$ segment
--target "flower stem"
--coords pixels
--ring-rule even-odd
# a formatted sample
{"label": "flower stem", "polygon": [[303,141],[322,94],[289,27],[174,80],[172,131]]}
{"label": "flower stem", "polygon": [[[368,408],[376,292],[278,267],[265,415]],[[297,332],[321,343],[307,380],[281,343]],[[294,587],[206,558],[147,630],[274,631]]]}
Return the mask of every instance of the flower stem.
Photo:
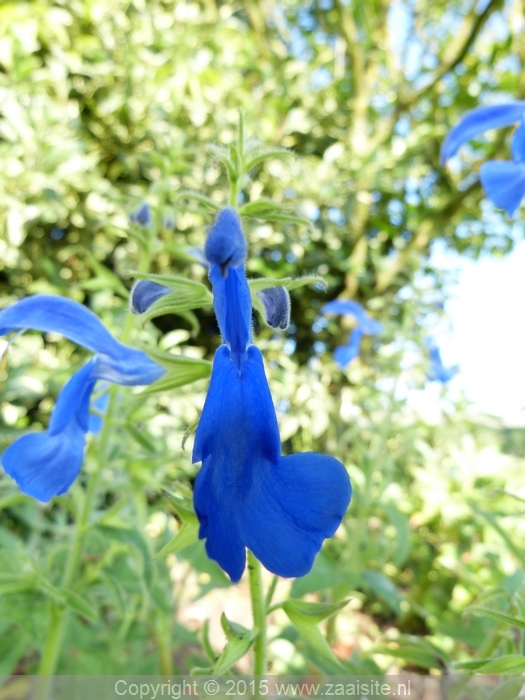
{"label": "flower stem", "polygon": [[266,674],[267,670],[266,647],[267,643],[266,624],[266,606],[263,593],[261,570],[261,566],[259,562],[252,553],[248,550],[248,562],[250,589],[253,619],[254,623],[254,631],[257,635],[254,644],[254,666],[253,673],[257,676],[262,676]]}
{"label": "flower stem", "polygon": [[[85,538],[90,526],[89,520],[102,468],[106,463],[107,449],[112,428],[112,418],[117,402],[119,387],[113,384],[109,390],[109,401],[98,446],[98,457],[95,468],[88,478],[88,484],[81,511],[76,524],[75,533],[69,556],[62,580],[62,587],[67,590],[72,588],[78,573]],[[38,673],[43,676],[53,675],[56,671],[62,646],[68,619],[69,610],[66,605],[58,603],[52,603],[50,621],[43,648]],[[132,314],[128,312],[124,325],[122,336],[122,342],[127,343],[132,327],[133,321]],[[40,684],[37,690],[37,700],[45,700],[48,694],[48,685]],[[147,259],[146,270],[149,263],[149,256],[145,255]]]}

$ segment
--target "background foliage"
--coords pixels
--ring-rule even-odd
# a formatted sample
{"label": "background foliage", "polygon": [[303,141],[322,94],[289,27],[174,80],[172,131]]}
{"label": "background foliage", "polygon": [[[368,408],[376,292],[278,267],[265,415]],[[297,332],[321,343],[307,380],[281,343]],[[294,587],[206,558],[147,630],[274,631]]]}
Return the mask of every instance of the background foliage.
{"label": "background foliage", "polygon": [[[400,1],[244,2],[145,0],[25,0],[0,4],[0,287],[3,306],[29,293],[55,292],[87,303],[118,336],[127,312],[127,295],[144,241],[144,231],[128,219],[145,198],[154,208],[152,273],[176,272],[206,283],[206,270],[191,257],[190,248],[202,247],[213,210],[186,193],[199,192],[221,206],[227,203],[228,180],[213,144],[226,147],[234,140],[240,108],[252,147],[289,149],[292,155],[261,160],[242,183],[243,203],[269,197],[287,214],[309,220],[311,227],[278,220],[274,210],[245,220],[252,276],[322,275],[329,290],[315,283],[292,292],[293,323],[285,337],[260,326],[257,340],[264,351],[286,452],[313,449],[338,456],[350,470],[356,492],[344,526],[318,557],[312,573],[289,584],[292,598],[331,603],[351,599],[324,629],[334,657],[279,609],[271,616],[270,655],[272,672],[333,671],[379,672],[399,667],[422,672],[455,669],[524,670],[523,452],[521,435],[475,420],[443,396],[440,423],[431,426],[413,412],[397,390],[402,382],[423,386],[424,355],[407,368],[405,356],[439,320],[444,275],[432,268],[428,257],[434,240],[469,256],[508,251],[523,229],[485,202],[475,173],[484,159],[505,154],[505,132],[490,133],[462,153],[463,170],[438,167],[442,138],[467,110],[488,100],[525,98],[524,1]],[[225,604],[228,579],[206,556],[201,542],[155,559],[178,528],[172,493],[189,496],[193,476],[189,447],[207,386],[205,381],[148,397],[123,391],[83,551],[81,571],[70,589],[59,584],[83,498],[83,484],[96,456],[96,441],[89,448],[82,477],[69,494],[44,507],[21,495],[5,475],[0,484],[0,673],[36,673],[53,611],[63,605],[72,609],[58,668],[61,673],[180,672],[213,663],[225,640],[221,634],[210,639],[185,614],[198,601],[213,600],[212,626]],[[2,373],[1,440],[4,447],[23,430],[46,426],[55,396],[84,353],[57,337],[27,334],[18,340]],[[211,308],[135,324],[135,342],[209,360],[220,339]],[[332,361],[330,350],[347,339],[348,320],[320,317],[322,304],[338,295],[359,299],[385,326],[383,337],[364,340],[362,356],[343,374]]]}

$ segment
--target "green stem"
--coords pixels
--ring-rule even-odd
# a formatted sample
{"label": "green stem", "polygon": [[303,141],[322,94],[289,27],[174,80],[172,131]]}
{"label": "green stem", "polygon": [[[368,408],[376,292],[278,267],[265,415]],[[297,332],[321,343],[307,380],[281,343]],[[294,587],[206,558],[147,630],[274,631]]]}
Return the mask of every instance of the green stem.
{"label": "green stem", "polygon": [[257,676],[261,676],[266,675],[267,670],[266,647],[267,643],[266,624],[266,607],[263,592],[261,572],[261,566],[259,562],[252,553],[248,550],[248,560],[249,578],[254,630],[257,635],[254,644],[254,666],[253,673]]}
{"label": "green stem", "polygon": [[[98,447],[98,457],[96,467],[93,472],[89,475],[87,488],[81,512],[76,524],[76,529],[70,553],[62,580],[62,587],[69,590],[74,585],[79,569],[85,538],[90,526],[90,516],[102,468],[106,464],[107,450],[112,427],[112,418],[117,402],[119,386],[111,385],[109,392],[110,397]],[[56,671],[69,615],[69,610],[65,605],[53,603],[51,609],[50,623],[44,644],[39,669],[39,675],[46,676],[53,675]],[[133,324],[133,316],[128,312],[124,325],[121,342],[127,343]],[[40,685],[38,691],[36,700],[42,700],[47,697],[47,685]],[[140,265],[141,272],[147,270],[149,266],[150,256],[148,250]]]}

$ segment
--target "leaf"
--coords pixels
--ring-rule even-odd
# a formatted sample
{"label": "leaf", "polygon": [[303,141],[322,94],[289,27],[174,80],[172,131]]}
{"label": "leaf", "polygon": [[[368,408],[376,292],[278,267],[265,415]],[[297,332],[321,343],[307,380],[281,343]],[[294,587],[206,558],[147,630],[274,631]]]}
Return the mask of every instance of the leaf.
{"label": "leaf", "polygon": [[253,297],[258,292],[269,288],[282,286],[290,290],[313,284],[321,284],[326,288],[327,285],[323,277],[312,275],[307,275],[296,278],[289,277],[281,278],[269,278],[263,277],[251,279],[248,280],[248,284]]}
{"label": "leaf", "polygon": [[245,172],[248,172],[257,165],[262,162],[269,159],[282,159],[286,157],[295,157],[295,153],[292,151],[282,148],[284,149],[274,149],[261,152],[253,156],[245,165]]}
{"label": "leaf", "polygon": [[184,366],[198,368],[196,367],[206,368],[208,375],[211,371],[212,362],[195,358],[192,358],[155,349],[143,347],[142,349],[161,366],[165,368],[168,371],[175,371],[179,368]]}
{"label": "leaf", "polygon": [[11,575],[3,576],[0,580],[0,596],[29,591],[36,590],[39,588],[38,580],[33,574],[13,574]]}
{"label": "leaf", "polygon": [[62,595],[67,605],[74,611],[82,617],[92,622],[96,622],[99,617],[96,610],[79,594],[71,590],[60,588],[59,591]]}
{"label": "leaf", "polygon": [[373,654],[382,654],[402,659],[411,664],[424,668],[439,668],[440,666],[436,655],[429,650],[421,647],[416,643],[410,644],[396,642],[396,646],[380,645],[373,648]]}
{"label": "leaf", "polygon": [[399,510],[395,504],[391,502],[384,504],[384,508],[390,522],[396,530],[396,550],[394,556],[393,562],[397,568],[401,568],[407,557],[410,551],[410,530],[407,516]]}
{"label": "leaf", "polygon": [[494,690],[488,698],[488,700],[517,700],[522,697],[521,692],[523,685],[523,679],[522,676],[508,680]]}
{"label": "leaf", "polygon": [[176,199],[188,199],[196,201],[210,208],[215,212],[219,212],[222,207],[218,204],[206,196],[194,191],[188,190],[183,190],[176,195]]}
{"label": "leaf", "polygon": [[198,364],[188,363],[181,363],[176,371],[171,371],[149,386],[142,390],[141,395],[147,395],[163,391],[168,391],[173,389],[193,382],[209,376],[211,372],[211,363],[197,360]]}
{"label": "leaf", "polygon": [[118,541],[127,545],[131,545],[141,556],[143,564],[143,571],[144,577],[149,586],[151,583],[153,574],[151,561],[152,559],[150,551],[146,542],[143,536],[137,529],[111,526],[98,524],[95,528],[109,539]]}
{"label": "leaf", "polygon": [[240,216],[263,218],[268,215],[281,213],[286,211],[287,207],[267,198],[261,198],[255,201],[250,202],[241,207],[239,211]]}
{"label": "leaf", "polygon": [[256,636],[249,630],[236,623],[230,622],[223,613],[221,617],[221,624],[228,640],[228,642],[214,665],[212,669],[211,675],[221,675],[227,672],[233,665],[237,661],[245,655],[251,646]]}
{"label": "leaf", "polygon": [[380,572],[371,570],[363,570],[362,577],[370,589],[389,606],[392,611],[401,616],[401,610],[400,603],[404,600],[404,596],[400,593],[392,581]]}
{"label": "leaf", "polygon": [[156,554],[154,558],[158,559],[172,553],[178,552],[193,544],[198,540],[199,522],[194,510],[192,501],[188,498],[163,490],[162,493],[176,512],[181,522],[180,528],[175,536]]}
{"label": "leaf", "polygon": [[184,520],[179,530],[173,539],[164,546],[154,557],[156,559],[164,557],[171,553],[175,553],[184,549],[194,543],[198,540],[199,523],[195,515],[195,518],[191,520]]}
{"label": "leaf", "polygon": [[478,672],[486,674],[506,674],[521,673],[525,672],[525,657],[520,655],[507,655],[490,661],[477,669]]}
{"label": "leaf", "polygon": [[196,308],[211,306],[213,298],[211,293],[206,286],[199,282],[181,277],[167,275],[149,274],[136,272],[132,272],[133,276],[138,279],[146,279],[158,283],[168,288],[172,291],[159,299],[148,308],[149,309],[139,316],[145,321],[150,320],[158,316],[185,311]]}
{"label": "leaf", "polygon": [[346,605],[348,601],[337,604],[311,603],[294,599],[289,599],[283,603],[281,607],[285,612],[293,625],[299,632],[318,652],[339,664],[339,661],[332,651],[326,639],[318,629],[317,624]]}
{"label": "leaf", "polygon": [[118,294],[125,299],[128,297],[128,291],[119,277],[104,265],[99,262],[89,251],[84,251],[92,271],[96,274],[91,279],[78,283],[78,287],[82,289],[95,291],[100,290],[111,290]]}
{"label": "leaf", "polygon": [[515,618],[509,615],[487,607],[481,606],[471,606],[464,611],[464,614],[471,613],[488,617],[503,623],[525,629],[525,619]]}

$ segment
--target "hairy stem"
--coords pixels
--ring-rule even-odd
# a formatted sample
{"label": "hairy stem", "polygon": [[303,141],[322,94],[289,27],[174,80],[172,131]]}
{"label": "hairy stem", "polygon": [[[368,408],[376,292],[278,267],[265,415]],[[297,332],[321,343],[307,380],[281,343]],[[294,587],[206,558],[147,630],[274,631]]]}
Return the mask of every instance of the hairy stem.
{"label": "hairy stem", "polygon": [[254,664],[253,671],[254,675],[259,676],[265,675],[267,671],[266,646],[267,642],[266,627],[266,607],[263,592],[261,572],[261,566],[259,562],[252,553],[248,550],[248,560],[249,578],[252,610],[254,625],[254,631],[257,635],[254,644]]}

